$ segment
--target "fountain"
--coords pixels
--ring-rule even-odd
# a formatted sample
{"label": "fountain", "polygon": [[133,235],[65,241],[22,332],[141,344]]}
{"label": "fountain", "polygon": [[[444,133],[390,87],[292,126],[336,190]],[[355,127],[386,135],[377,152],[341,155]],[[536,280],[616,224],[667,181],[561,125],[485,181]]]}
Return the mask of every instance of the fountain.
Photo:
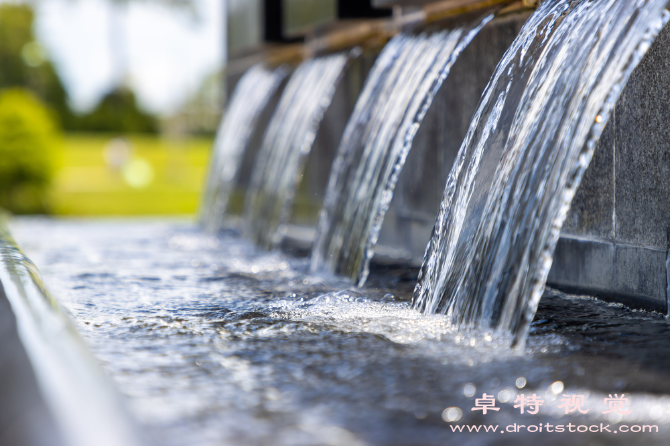
{"label": "fountain", "polygon": [[225,116],[217,133],[219,137],[214,144],[214,152],[202,205],[202,224],[208,231],[216,231],[221,229],[221,223],[224,218],[230,197],[234,190],[243,155],[263,110],[267,107],[269,101],[287,73],[286,67],[282,66],[274,70],[270,70],[259,64],[248,70],[238,84],[234,94],[231,99]]}
{"label": "fountain", "polygon": [[435,96],[461,51],[491,19],[490,15],[472,26],[416,35],[400,34],[387,45],[375,65],[343,136],[333,167],[319,223],[312,261],[312,271],[326,269],[331,272],[350,276],[361,286],[366,280],[381,224],[392,197],[394,187],[415,135]]}
{"label": "fountain", "polygon": [[666,2],[559,2],[543,4],[526,25],[501,62],[484,95],[448,180],[433,235],[429,243],[414,297],[414,307],[423,311],[447,314],[456,324],[466,327],[486,326],[513,333],[516,346],[523,343],[543,291],[557,241],[572,200],[595,149],[595,145],[628,78],[667,19],[660,19]]}
{"label": "fountain", "polygon": [[301,178],[306,159],[310,152],[323,116],[330,103],[347,61],[347,54],[335,54],[305,61],[296,69],[287,86],[266,132],[262,146],[256,158],[250,185],[246,196],[244,213],[245,227],[245,234],[260,246],[269,249],[282,241],[283,226],[289,219],[297,184]]}
{"label": "fountain", "polygon": [[[16,238],[41,270],[41,275],[4,230],[0,234],[0,305],[8,322],[3,353],[15,372],[4,388],[14,391],[0,413],[0,444],[144,444],[135,422],[153,445],[274,444],[538,444],[666,444],[670,420],[670,326],[664,316],[565,292],[585,289],[625,294],[633,300],[659,302],[658,275],[666,280],[667,238],[657,226],[643,234],[632,231],[626,214],[648,203],[664,203],[662,192],[632,204],[626,182],[639,175],[623,162],[643,163],[630,152],[640,134],[663,136],[662,117],[641,118],[645,106],[662,113],[665,96],[643,97],[641,90],[659,87],[670,27],[654,39],[668,17],[662,0],[560,0],[544,2],[531,14],[527,2],[454,0],[425,4],[410,0],[374,0],[365,6],[393,4],[395,17],[351,22],[336,19],[357,2],[341,1],[323,14],[264,24],[273,44],[230,65],[250,68],[240,78],[219,134],[203,211],[209,232],[184,221],[113,220],[97,221],[18,218],[9,223]],[[328,190],[311,261],[275,248],[298,232],[296,208],[301,192],[316,202]],[[231,191],[248,186],[242,232],[230,231]],[[642,144],[637,149],[656,166],[654,181],[664,178],[657,146]],[[123,409],[98,365],[126,398]],[[259,11],[260,0],[228,3]],[[417,253],[428,245],[418,284]],[[259,28],[241,20],[233,26],[247,31]],[[631,273],[647,271],[631,289]],[[297,3],[262,1],[268,8]],[[643,181],[641,195],[657,191]],[[324,173],[335,158],[328,187]],[[246,168],[255,160],[250,185]],[[362,87],[370,59],[376,61]],[[630,272],[603,285],[620,270]],[[437,214],[432,236],[425,231]],[[309,28],[305,44],[295,41]],[[544,287],[545,279],[565,291]],[[597,272],[611,268],[603,280]]]}

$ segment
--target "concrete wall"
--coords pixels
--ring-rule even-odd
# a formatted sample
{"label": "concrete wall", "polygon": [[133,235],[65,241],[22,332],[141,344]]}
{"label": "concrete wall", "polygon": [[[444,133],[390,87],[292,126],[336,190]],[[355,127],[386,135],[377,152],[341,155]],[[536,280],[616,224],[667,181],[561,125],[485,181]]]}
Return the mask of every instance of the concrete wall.
{"label": "concrete wall", "polygon": [[26,351],[19,337],[15,316],[5,294],[4,287],[0,283],[0,359],[0,396],[0,445],[25,446],[59,446],[64,444],[61,434],[57,427],[53,416],[38,385],[34,370],[30,362]]}
{"label": "concrete wall", "polygon": [[563,229],[563,235],[558,245],[548,284],[570,291],[591,294],[607,299],[625,302],[634,306],[667,312],[667,294],[668,284],[666,262],[670,236],[670,29],[666,26],[662,31],[632,75],[616,105],[614,115],[610,120],[597,146],[593,160],[585,175]]}

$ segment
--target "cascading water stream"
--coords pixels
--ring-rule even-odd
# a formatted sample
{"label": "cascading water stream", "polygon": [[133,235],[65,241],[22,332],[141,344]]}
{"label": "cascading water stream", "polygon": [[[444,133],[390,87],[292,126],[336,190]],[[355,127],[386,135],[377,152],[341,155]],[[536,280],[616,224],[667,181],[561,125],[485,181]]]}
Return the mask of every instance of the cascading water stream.
{"label": "cascading water stream", "polygon": [[573,197],[593,154],[595,145],[628,78],[667,19],[666,0],[599,0],[579,1],[545,1],[531,17],[498,66],[484,94],[448,179],[431,240],[428,245],[413,299],[414,307],[425,312],[447,314],[454,323],[463,328],[492,328],[514,335],[513,345],[522,346],[542,294],[560,231]]}
{"label": "cascading water stream", "polygon": [[393,38],[386,46],[375,63],[344,133],[332,168],[323,208],[321,212],[311,263],[312,271],[325,270],[337,274],[350,276],[361,286],[368,276],[368,269],[385,215],[391,201],[394,189],[415,135],[438,90],[461,52],[492,17],[488,16],[472,27],[428,32],[417,35],[403,33]]}
{"label": "cascading water stream", "polygon": [[311,150],[320,124],[325,112],[330,104],[339,80],[348,61],[348,56],[342,53],[306,60],[297,68],[288,83],[270,123],[254,165],[251,183],[246,195],[244,207],[245,235],[265,249],[270,249],[282,240],[284,225],[290,216],[296,188],[302,176],[305,162]]}
{"label": "cascading water stream", "polygon": [[248,70],[238,82],[224,117],[220,125],[214,145],[213,155],[202,206],[201,221],[206,230],[215,231],[221,228],[222,223],[231,194],[235,188],[237,174],[239,170],[243,155],[255,128],[259,117],[267,105],[270,99],[288,73],[287,69],[283,67],[272,70],[268,69],[262,64],[258,64]]}

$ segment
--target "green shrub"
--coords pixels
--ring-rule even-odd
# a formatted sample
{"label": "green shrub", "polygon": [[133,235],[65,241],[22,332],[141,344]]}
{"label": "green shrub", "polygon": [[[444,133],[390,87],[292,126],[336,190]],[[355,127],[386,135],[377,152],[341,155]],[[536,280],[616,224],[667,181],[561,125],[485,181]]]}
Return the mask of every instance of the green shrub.
{"label": "green shrub", "polygon": [[54,168],[54,160],[60,141],[60,136],[55,126],[53,117],[41,102],[32,94],[25,90],[17,88],[0,91],[0,206],[16,213],[37,213],[48,212],[47,191],[53,176]]}

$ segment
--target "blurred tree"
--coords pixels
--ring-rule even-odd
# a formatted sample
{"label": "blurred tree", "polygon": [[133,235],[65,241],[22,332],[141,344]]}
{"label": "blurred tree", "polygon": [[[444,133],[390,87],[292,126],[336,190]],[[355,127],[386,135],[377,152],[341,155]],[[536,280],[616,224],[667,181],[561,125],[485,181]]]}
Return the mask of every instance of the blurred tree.
{"label": "blurred tree", "polygon": [[47,212],[49,208],[46,193],[54,173],[54,160],[59,143],[60,136],[52,115],[34,94],[24,89],[16,88],[0,91],[0,206],[16,213],[36,213]]}
{"label": "blurred tree", "polygon": [[110,32],[109,39],[115,67],[115,88],[105,96],[94,110],[88,114],[76,120],[76,129],[84,131],[98,131],[127,133],[138,132],[157,133],[158,127],[156,119],[138,106],[135,95],[125,82],[128,76],[127,56],[125,46],[125,30],[123,24],[124,18],[128,4],[142,1],[148,3],[154,3],[183,10],[193,18],[197,18],[196,9],[193,0],[110,0],[112,7],[109,16],[110,24],[109,28]]}
{"label": "blurred tree", "polygon": [[42,46],[37,42],[33,33],[34,14],[32,8],[25,4],[0,4],[0,88],[21,87],[31,90],[57,113],[60,123],[66,127],[73,123],[73,115],[68,104],[68,96],[58,75]]}
{"label": "blurred tree", "polygon": [[124,33],[119,21],[128,3],[144,1],[181,9],[194,19],[198,19],[194,0],[108,0],[113,7],[111,13],[110,40],[117,67],[116,87],[102,98],[94,110],[81,116],[73,113],[69,105],[67,93],[57,73],[44,48],[37,42],[33,32],[34,12],[30,4],[10,3],[0,4],[0,88],[22,87],[30,90],[56,112],[59,124],[67,131],[99,131],[125,133],[132,132],[157,132],[156,119],[138,107],[135,95],[123,82],[127,77],[127,71],[123,39]]}
{"label": "blurred tree", "polygon": [[134,93],[129,89],[121,87],[116,89],[105,95],[95,109],[86,115],[79,117],[77,127],[82,130],[100,132],[143,133],[156,133],[158,129],[156,119],[152,116],[144,112],[138,107]]}

